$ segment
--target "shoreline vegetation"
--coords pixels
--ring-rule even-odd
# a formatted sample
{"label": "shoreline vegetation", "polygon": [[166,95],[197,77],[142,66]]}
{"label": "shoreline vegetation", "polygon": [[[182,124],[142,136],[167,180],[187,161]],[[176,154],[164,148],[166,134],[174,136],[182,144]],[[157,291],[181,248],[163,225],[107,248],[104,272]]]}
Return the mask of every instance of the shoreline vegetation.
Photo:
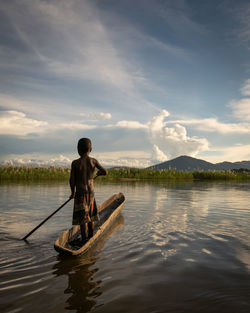
{"label": "shoreline vegetation", "polygon": [[[102,176],[98,177],[98,181],[131,181],[146,180],[155,181],[153,180],[162,181],[197,181],[195,180],[204,181],[241,181],[250,180],[250,170],[245,169],[225,171],[198,171],[188,172],[173,170],[155,170],[149,169],[127,168],[113,168],[108,170],[107,176]],[[0,166],[0,182],[11,181],[61,181],[68,180],[70,175],[70,169],[63,167],[51,167],[47,168],[22,166],[20,167],[8,166]]]}

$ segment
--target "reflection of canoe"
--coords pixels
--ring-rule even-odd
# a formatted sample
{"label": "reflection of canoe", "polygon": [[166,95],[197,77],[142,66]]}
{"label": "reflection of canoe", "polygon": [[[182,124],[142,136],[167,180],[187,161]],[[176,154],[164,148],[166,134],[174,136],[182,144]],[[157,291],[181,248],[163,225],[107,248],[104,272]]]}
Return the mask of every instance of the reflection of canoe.
{"label": "reflection of canoe", "polygon": [[98,208],[99,215],[101,220],[95,225],[95,231],[93,237],[88,240],[82,246],[80,239],[80,225],[74,226],[69,230],[63,232],[57,239],[54,245],[55,250],[63,254],[73,255],[77,255],[85,253],[88,249],[96,243],[96,242],[114,222],[118,216],[121,211],[125,201],[125,196],[121,193],[112,196],[108,199],[103,202]]}

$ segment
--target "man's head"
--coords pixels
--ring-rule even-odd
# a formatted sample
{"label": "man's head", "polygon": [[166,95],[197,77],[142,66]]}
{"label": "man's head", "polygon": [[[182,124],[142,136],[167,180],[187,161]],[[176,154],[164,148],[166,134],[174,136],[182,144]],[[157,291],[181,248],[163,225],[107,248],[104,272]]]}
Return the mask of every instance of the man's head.
{"label": "man's head", "polygon": [[87,138],[81,138],[78,142],[77,149],[80,156],[82,156],[87,153],[90,152],[91,152],[92,148],[91,140]]}

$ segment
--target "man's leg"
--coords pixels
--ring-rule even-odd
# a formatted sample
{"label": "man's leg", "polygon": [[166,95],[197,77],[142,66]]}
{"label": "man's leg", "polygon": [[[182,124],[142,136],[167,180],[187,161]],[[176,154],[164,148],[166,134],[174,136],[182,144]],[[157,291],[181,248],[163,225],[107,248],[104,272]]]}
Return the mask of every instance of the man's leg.
{"label": "man's leg", "polygon": [[88,227],[87,225],[89,224],[85,223],[83,224],[81,224],[80,227],[81,231],[82,241],[85,241],[88,237],[88,233],[87,229]]}
{"label": "man's leg", "polygon": [[94,229],[94,222],[89,222],[88,225],[88,238],[89,238],[93,237]]}

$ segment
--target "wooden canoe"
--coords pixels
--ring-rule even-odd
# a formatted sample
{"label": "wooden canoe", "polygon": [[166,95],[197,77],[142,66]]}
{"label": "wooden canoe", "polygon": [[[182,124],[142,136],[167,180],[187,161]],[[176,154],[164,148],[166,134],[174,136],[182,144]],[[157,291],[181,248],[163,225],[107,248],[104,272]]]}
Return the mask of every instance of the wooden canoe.
{"label": "wooden canoe", "polygon": [[82,245],[80,242],[80,226],[78,225],[74,226],[70,229],[65,231],[59,236],[54,244],[55,250],[61,254],[66,254],[75,256],[86,253],[97,241],[110,227],[114,222],[119,215],[125,202],[125,197],[121,192],[112,196],[108,199],[103,202],[98,208],[98,212],[100,217],[100,221],[95,223],[95,228],[93,237],[89,239]]}

